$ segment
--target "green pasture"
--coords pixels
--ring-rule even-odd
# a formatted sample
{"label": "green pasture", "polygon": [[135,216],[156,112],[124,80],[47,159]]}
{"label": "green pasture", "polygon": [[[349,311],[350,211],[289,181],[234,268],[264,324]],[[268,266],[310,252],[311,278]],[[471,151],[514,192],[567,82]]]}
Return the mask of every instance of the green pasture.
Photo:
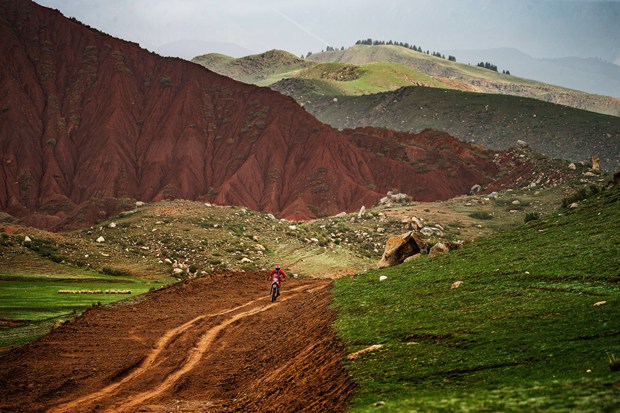
{"label": "green pasture", "polygon": [[[42,274],[16,274],[0,273],[0,339],[0,348],[29,341],[46,333],[59,320],[66,320],[93,305],[103,305],[140,295],[162,284],[153,281],[136,278],[110,276],[90,271],[76,270],[76,273],[58,275]],[[78,294],[58,293],[62,290],[102,291],[99,293],[82,293]],[[119,294],[105,293],[106,290],[118,291],[127,290],[132,294]]]}
{"label": "green pasture", "polygon": [[[559,209],[557,213],[530,222],[518,229],[468,244],[436,259],[424,258],[398,266],[335,281],[334,306],[340,314],[335,326],[352,353],[376,344],[384,345],[380,349],[346,363],[359,388],[351,404],[353,412],[523,412],[587,412],[618,411],[620,407],[620,373],[616,359],[620,357],[620,192],[617,188],[594,195],[581,202],[577,210]],[[456,281],[464,282],[457,288],[451,288]]]}

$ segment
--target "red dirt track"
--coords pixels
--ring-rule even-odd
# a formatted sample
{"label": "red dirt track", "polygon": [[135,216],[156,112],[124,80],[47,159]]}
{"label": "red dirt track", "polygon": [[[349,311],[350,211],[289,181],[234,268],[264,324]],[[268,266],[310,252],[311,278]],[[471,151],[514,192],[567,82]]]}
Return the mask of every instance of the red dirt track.
{"label": "red dirt track", "polygon": [[292,279],[284,284],[282,295],[276,303],[270,303],[266,273],[234,273],[202,278],[153,292],[122,305],[91,309],[77,319],[59,328],[36,342],[12,351],[0,358],[0,412],[169,412],[293,412],[344,411],[353,387],[341,365],[345,350],[337,341],[330,326],[334,316],[330,308],[329,281]]}

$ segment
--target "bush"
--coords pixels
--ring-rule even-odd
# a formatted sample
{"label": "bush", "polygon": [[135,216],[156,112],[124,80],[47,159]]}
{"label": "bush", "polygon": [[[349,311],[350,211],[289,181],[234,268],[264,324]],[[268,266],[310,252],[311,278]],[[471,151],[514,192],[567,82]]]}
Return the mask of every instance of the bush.
{"label": "bush", "polygon": [[488,220],[493,219],[493,215],[483,211],[477,211],[469,214],[469,217],[476,219],[483,220]]}
{"label": "bush", "polygon": [[108,275],[115,276],[129,276],[131,275],[128,271],[124,270],[116,269],[108,267],[104,267],[101,269],[101,273]]}
{"label": "bush", "polygon": [[562,208],[568,208],[572,203],[581,201],[586,199],[599,193],[601,189],[595,185],[590,185],[589,188],[580,188],[573,196],[567,197],[562,200]]}
{"label": "bush", "polygon": [[528,213],[525,215],[524,222],[526,223],[530,221],[537,220],[540,218],[539,214],[535,212],[530,212],[532,213]]}
{"label": "bush", "polygon": [[615,355],[613,354],[608,354],[609,367],[611,371],[620,371],[620,359],[615,357]]}

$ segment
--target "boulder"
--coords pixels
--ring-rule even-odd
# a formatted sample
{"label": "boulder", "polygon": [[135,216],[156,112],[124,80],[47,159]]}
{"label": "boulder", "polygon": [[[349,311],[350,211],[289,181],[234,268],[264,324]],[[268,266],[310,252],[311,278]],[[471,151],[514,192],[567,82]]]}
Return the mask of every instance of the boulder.
{"label": "boulder", "polygon": [[403,262],[406,263],[412,261],[421,257],[423,255],[420,253],[416,253],[418,254],[415,254],[406,258]]}
{"label": "boulder", "polygon": [[472,195],[476,195],[480,193],[481,189],[482,189],[480,185],[476,184],[477,185],[472,186],[468,194],[471,196]]}
{"label": "boulder", "polygon": [[403,262],[407,258],[416,254],[426,252],[426,244],[414,231],[410,231],[401,235],[389,238],[386,243],[383,255],[378,265],[379,268],[387,267],[397,265]]}
{"label": "boulder", "polygon": [[613,176],[613,181],[616,185],[620,184],[620,169],[616,171]]}
{"label": "boulder", "polygon": [[393,205],[393,203],[407,203],[411,202],[411,197],[406,194],[394,191],[389,191],[386,196],[379,200],[379,204],[385,206],[389,207]]}
{"label": "boulder", "polygon": [[449,248],[444,244],[440,242],[439,242],[432,247],[429,252],[429,258],[433,258],[449,251]]}
{"label": "boulder", "polygon": [[414,216],[415,217],[411,217],[412,229],[418,231],[423,227],[424,227],[424,219],[420,218],[420,219]]}
{"label": "boulder", "polygon": [[451,289],[455,289],[460,287],[460,286],[464,284],[464,282],[462,281],[457,281],[452,284],[451,285]]}
{"label": "boulder", "polygon": [[437,236],[443,236],[443,232],[441,229],[434,227],[430,227],[426,226],[422,228],[421,228],[419,232],[424,236],[426,237]]}
{"label": "boulder", "polygon": [[362,218],[365,214],[366,210],[365,206],[362,206],[359,211],[358,214],[358,218]]}
{"label": "boulder", "polygon": [[600,160],[598,156],[592,156],[591,159],[591,169],[596,170],[600,170],[601,168],[600,164]]}
{"label": "boulder", "polygon": [[96,241],[97,243],[101,243],[105,242],[105,240],[103,236],[101,236],[97,238]]}

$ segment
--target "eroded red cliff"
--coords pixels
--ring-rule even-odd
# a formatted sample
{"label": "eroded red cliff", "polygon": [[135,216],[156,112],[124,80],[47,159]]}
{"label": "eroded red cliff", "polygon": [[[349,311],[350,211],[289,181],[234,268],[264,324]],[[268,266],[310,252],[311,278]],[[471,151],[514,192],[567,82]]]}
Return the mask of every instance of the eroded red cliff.
{"label": "eroded red cliff", "polygon": [[444,199],[467,192],[472,185],[490,183],[498,172],[491,155],[481,148],[463,143],[447,135],[430,132],[414,135],[369,128],[340,132],[317,121],[291,99],[273,91],[233,81],[185,60],[165,58],[141,49],[138,45],[110,37],[27,0],[0,0],[0,209],[32,225],[50,228],[66,225],[68,220],[77,225],[85,225],[119,211],[134,200],[149,201],[178,198],[248,206],[284,217],[300,219],[352,210],[371,204],[395,187],[419,200]]}

